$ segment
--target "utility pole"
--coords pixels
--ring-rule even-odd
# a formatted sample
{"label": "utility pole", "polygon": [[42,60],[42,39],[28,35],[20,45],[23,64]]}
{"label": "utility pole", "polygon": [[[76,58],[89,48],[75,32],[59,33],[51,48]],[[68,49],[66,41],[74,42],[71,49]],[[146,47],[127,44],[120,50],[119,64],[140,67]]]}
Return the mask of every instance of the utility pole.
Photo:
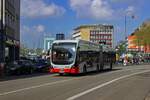
{"label": "utility pole", "polygon": [[127,15],[125,13],[124,26],[125,24],[124,29],[124,37],[125,41],[124,39],[125,45],[125,53],[127,53],[127,45],[126,47],[127,39]]}
{"label": "utility pole", "polygon": [[125,13],[125,28],[124,33],[125,39],[126,41],[127,29],[127,15]]}
{"label": "utility pole", "polygon": [[4,69],[5,55],[5,40],[4,42],[5,37],[4,34],[5,36],[4,31],[4,22],[3,24],[4,18],[4,12],[3,14],[4,9],[4,5],[2,4],[4,4],[4,0],[1,0],[1,24],[0,37],[0,75],[1,77],[4,73]]}

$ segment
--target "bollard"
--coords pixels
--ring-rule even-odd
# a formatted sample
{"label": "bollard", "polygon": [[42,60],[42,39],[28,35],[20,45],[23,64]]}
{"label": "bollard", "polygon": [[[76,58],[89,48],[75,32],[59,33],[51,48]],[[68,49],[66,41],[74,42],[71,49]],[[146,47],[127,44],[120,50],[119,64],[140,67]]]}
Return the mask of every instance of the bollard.
{"label": "bollard", "polygon": [[0,77],[3,77],[4,75],[4,63],[0,63]]}

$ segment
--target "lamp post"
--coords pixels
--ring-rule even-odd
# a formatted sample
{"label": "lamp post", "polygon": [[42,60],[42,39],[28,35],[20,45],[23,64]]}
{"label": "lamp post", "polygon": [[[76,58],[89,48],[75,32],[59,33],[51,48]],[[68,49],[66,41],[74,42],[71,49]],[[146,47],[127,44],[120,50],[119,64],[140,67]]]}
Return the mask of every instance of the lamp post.
{"label": "lamp post", "polygon": [[127,28],[127,15],[125,13],[125,24],[124,35],[126,41]]}
{"label": "lamp post", "polygon": [[5,56],[5,44],[4,37],[5,39],[4,34],[4,25],[3,20],[4,20],[3,16],[4,18],[3,13],[4,7],[3,3],[4,5],[4,0],[1,0],[1,24],[0,37],[0,76],[3,75],[4,68]]}
{"label": "lamp post", "polygon": [[[127,14],[125,14],[124,19],[124,38],[125,40],[124,41],[126,45],[127,39]],[[123,53],[127,53],[127,48],[125,46],[125,52]]]}
{"label": "lamp post", "polygon": [[[125,37],[125,44],[126,44],[126,46],[128,45],[126,43],[127,43],[128,40],[127,40],[127,37],[128,35],[127,35],[127,17],[129,16],[130,17],[133,19],[136,17],[133,15],[134,14],[129,12],[128,13],[125,13],[125,17],[124,17],[124,37]],[[126,51],[127,51],[127,48],[126,48]],[[130,14],[129,14],[130,13]]]}

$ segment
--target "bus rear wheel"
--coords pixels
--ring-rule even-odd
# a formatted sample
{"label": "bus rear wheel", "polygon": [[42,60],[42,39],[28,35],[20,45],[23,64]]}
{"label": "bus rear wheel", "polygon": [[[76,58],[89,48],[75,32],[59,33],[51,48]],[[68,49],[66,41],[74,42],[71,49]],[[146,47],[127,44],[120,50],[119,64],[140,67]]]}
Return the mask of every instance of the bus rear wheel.
{"label": "bus rear wheel", "polygon": [[110,70],[112,70],[112,63],[110,63]]}
{"label": "bus rear wheel", "polygon": [[101,64],[100,67],[100,71],[103,71],[104,69],[104,64]]}
{"label": "bus rear wheel", "polygon": [[97,65],[97,67],[96,71],[99,72],[100,70],[99,65]]}

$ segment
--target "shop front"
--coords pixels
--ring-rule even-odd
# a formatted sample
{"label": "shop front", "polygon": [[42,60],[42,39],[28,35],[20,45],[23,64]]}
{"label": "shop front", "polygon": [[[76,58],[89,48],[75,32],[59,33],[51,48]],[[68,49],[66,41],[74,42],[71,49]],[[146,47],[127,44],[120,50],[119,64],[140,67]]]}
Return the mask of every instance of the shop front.
{"label": "shop front", "polygon": [[17,60],[19,60],[19,50],[20,46],[19,45],[19,41],[14,40],[10,39],[7,38],[6,42],[4,43],[6,43],[5,48],[5,61],[6,63],[11,62]]}

